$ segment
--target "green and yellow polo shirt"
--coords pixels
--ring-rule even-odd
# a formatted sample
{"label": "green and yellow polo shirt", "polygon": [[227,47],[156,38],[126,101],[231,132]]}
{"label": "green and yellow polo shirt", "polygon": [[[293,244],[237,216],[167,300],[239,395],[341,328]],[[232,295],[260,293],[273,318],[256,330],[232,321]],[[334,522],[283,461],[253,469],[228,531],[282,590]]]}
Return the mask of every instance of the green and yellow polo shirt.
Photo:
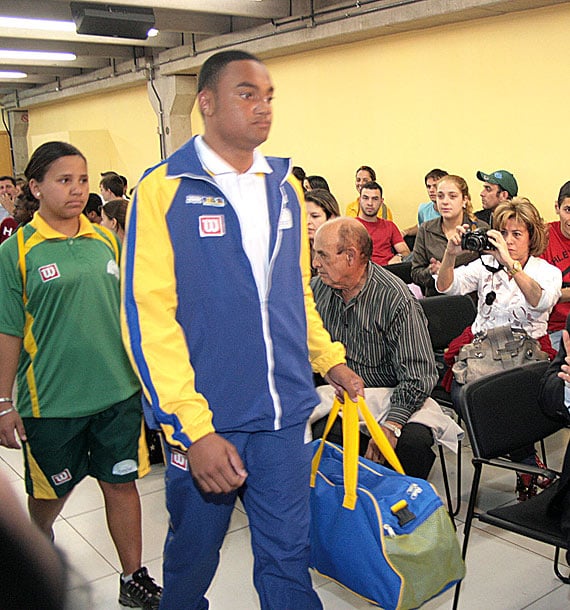
{"label": "green and yellow polo shirt", "polygon": [[92,224],[81,214],[79,232],[70,238],[55,230],[37,212],[32,221],[0,246],[0,333],[24,338],[18,366],[18,411],[22,417],[80,417],[100,412],[134,394],[140,387],[122,345],[119,318],[120,297],[119,276],[120,245],[116,236],[105,228]]}

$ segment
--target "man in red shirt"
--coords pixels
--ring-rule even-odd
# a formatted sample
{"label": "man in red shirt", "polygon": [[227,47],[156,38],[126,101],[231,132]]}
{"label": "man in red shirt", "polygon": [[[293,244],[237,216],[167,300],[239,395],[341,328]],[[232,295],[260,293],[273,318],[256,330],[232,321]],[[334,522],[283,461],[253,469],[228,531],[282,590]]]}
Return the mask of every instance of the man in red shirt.
{"label": "man in red shirt", "polygon": [[14,202],[17,191],[15,178],[11,176],[0,176],[0,244],[11,236],[18,224],[13,217]]}
{"label": "man in red shirt", "polygon": [[555,207],[556,212],[559,216],[559,221],[555,221],[548,224],[549,230],[549,241],[546,249],[542,256],[546,261],[559,268],[562,272],[563,280],[561,297],[551,313],[548,324],[548,331],[554,349],[559,349],[562,331],[566,326],[566,319],[570,311],[570,180],[561,187]]}
{"label": "man in red shirt", "polygon": [[391,221],[378,218],[377,214],[380,207],[383,203],[383,194],[382,187],[376,182],[371,181],[364,184],[360,192],[358,221],[364,225],[372,239],[373,247],[372,262],[381,265],[385,265],[402,262],[403,258],[409,255],[410,251],[404,240],[398,227]]}

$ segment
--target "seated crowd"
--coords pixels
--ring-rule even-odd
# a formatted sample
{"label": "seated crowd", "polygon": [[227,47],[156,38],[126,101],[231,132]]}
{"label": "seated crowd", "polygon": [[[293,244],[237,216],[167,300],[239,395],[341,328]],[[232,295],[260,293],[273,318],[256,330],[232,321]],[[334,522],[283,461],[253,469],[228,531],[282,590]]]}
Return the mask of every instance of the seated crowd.
{"label": "seated crowd", "polygon": [[[346,206],[345,217],[333,220],[339,213],[322,215],[322,223],[316,228],[307,213],[313,256],[313,289],[317,308],[330,335],[345,344],[349,366],[363,378],[367,388],[390,388],[391,394],[382,425],[408,473],[427,478],[433,459],[431,431],[420,423],[408,424],[412,414],[421,412],[437,381],[425,317],[408,289],[402,292],[402,283],[389,271],[392,264],[406,260],[411,267],[411,278],[426,298],[440,294],[469,294],[478,306],[474,323],[451,343],[444,357],[448,367],[443,383],[458,410],[459,383],[451,370],[462,348],[484,334],[517,331],[534,340],[539,357],[552,359],[557,352],[570,307],[570,264],[570,181],[562,185],[554,208],[560,220],[545,224],[536,208],[527,198],[519,197],[516,178],[507,170],[475,173],[483,185],[480,195],[483,209],[475,213],[466,179],[439,169],[430,170],[424,180],[430,201],[418,207],[418,224],[400,232],[392,220],[392,212],[385,206],[382,189],[371,166],[360,166],[356,172],[357,199]],[[516,492],[520,502],[536,494],[538,486],[547,486],[550,479],[517,473]],[[533,446],[510,458],[542,466]],[[378,459],[373,441],[361,438],[361,454]],[[317,409],[319,420],[312,420],[313,435],[318,436],[324,431],[324,411]],[[330,434],[333,441],[342,442],[341,424],[336,421]],[[406,241],[414,239],[411,256]],[[305,200],[310,201],[312,191],[305,191]],[[365,228],[368,237],[356,223]]]}

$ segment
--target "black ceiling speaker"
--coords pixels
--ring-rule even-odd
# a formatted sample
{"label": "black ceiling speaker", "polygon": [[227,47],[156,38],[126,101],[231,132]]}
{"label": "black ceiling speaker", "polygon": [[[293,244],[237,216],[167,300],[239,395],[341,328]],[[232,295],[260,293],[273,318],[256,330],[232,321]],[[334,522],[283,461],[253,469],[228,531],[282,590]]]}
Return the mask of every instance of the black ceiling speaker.
{"label": "black ceiling speaker", "polygon": [[155,23],[153,8],[140,8],[127,6],[78,2],[70,2],[72,15],[78,34],[138,39],[142,40],[146,39],[148,30],[154,27]]}

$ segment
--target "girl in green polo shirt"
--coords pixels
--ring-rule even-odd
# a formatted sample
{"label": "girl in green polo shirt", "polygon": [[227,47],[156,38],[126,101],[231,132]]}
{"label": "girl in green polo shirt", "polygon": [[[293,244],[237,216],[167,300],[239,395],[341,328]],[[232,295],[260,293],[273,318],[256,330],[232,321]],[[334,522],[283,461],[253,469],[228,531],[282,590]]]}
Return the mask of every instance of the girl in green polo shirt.
{"label": "girl in green polo shirt", "polygon": [[[34,152],[25,171],[32,194],[39,200],[39,209],[30,223],[20,229],[0,247],[0,445],[14,449],[23,446],[30,517],[46,535],[53,536],[52,526],[74,486],[89,474],[97,479],[104,496],[108,525],[123,568],[120,584],[120,602],[131,607],[158,608],[161,592],[141,563],[141,510],[135,479],[148,471],[148,457],[141,438],[142,414],[139,385],[122,346],[119,319],[120,290],[119,283],[120,244],[113,232],[93,224],[82,214],[89,194],[86,158],[75,147],[63,142],[46,142]],[[18,389],[17,405],[11,400],[15,377]]]}

